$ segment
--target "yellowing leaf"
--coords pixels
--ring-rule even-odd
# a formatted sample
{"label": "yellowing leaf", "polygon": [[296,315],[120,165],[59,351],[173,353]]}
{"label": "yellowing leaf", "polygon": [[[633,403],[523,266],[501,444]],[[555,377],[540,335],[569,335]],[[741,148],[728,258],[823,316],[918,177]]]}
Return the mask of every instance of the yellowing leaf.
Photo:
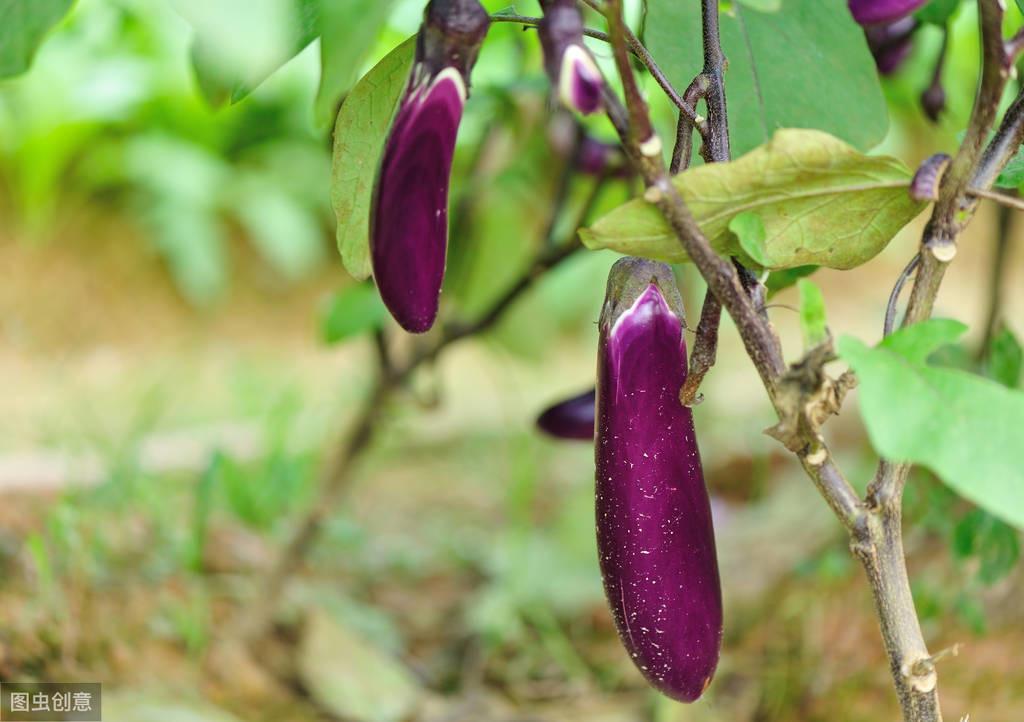
{"label": "yellowing leaf", "polygon": [[369,214],[374,178],[395,106],[407,80],[415,48],[415,38],[411,38],[388,54],[357,83],[342,105],[335,125],[332,169],[331,198],[337,221],[337,241],[344,265],[350,274],[358,280],[364,280],[372,274],[369,254]]}
{"label": "yellowing leaf", "polygon": [[[673,181],[717,253],[748,257],[729,225],[739,214],[756,213],[765,227],[763,241],[759,236],[758,263],[771,271],[810,264],[842,269],[854,268],[878,254],[901,228],[918,214],[924,205],[908,197],[909,171],[897,158],[864,155],[831,135],[816,130],[788,129],[778,131],[771,141],[734,161],[696,166],[678,175]],[[684,262],[689,260],[656,207],[638,198],[610,212],[580,234],[583,241],[591,249],[607,248],[627,254],[671,262]]]}

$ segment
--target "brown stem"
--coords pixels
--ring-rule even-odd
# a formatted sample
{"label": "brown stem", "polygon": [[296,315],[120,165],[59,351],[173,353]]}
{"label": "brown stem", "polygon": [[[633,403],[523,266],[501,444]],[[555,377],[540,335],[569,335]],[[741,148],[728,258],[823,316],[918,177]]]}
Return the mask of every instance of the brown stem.
{"label": "brown stem", "polygon": [[680,393],[680,402],[687,406],[699,404],[703,397],[698,392],[704,377],[716,361],[719,329],[722,308],[709,287],[706,292],[698,325],[692,354],[690,358],[688,374]]}
{"label": "brown stem", "polygon": [[[942,180],[933,213],[922,238],[918,268],[902,326],[926,320],[931,314],[946,268],[955,254],[957,237],[970,218],[976,202],[971,199],[971,188],[986,190],[1020,145],[1024,127],[1024,113],[1020,98],[1011,106],[993,140],[985,147],[1010,71],[1012,62],[1002,38],[1003,8],[999,0],[979,0],[979,23],[982,42],[982,71],[971,117],[963,143]],[[873,591],[892,674],[905,719],[909,722],[942,722],[934,668],[922,662],[930,659],[920,628],[909,587],[901,538],[901,498],[911,466],[882,460],[869,489],[867,503],[871,511],[867,533],[854,540],[854,549],[865,567]]]}
{"label": "brown stem", "polygon": [[[670,165],[670,172],[673,176],[690,166],[692,153],[692,136],[694,128],[694,122],[687,114],[680,112],[678,122],[676,140]],[[695,109],[707,91],[708,79],[704,74],[700,74],[692,80],[683,95],[684,102]]]}

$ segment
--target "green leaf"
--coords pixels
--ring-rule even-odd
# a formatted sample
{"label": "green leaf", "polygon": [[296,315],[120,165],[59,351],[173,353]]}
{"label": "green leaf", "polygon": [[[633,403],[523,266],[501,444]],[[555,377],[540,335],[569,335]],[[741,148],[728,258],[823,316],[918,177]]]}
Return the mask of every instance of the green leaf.
{"label": "green leaf", "polygon": [[951,343],[967,329],[963,324],[944,320],[931,320],[900,330],[872,349],[849,335],[839,340],[838,352],[858,374],[861,413],[874,449],[885,458],[919,464],[931,469],[953,490],[1010,524],[1024,528],[1024,448],[1020,437],[1024,422],[1024,394],[963,371],[927,365],[926,358],[941,345]]}
{"label": "green leaf", "polygon": [[395,106],[405,86],[415,50],[415,38],[411,38],[387,55],[357,83],[342,105],[335,125],[331,190],[332,203],[337,219],[337,241],[344,265],[350,274],[358,280],[364,280],[371,275],[369,252],[369,216],[374,178]]}
{"label": "green leaf", "polygon": [[738,0],[738,3],[757,11],[762,12],[776,12],[782,7],[782,0]]}
{"label": "green leaf", "polygon": [[914,14],[916,18],[922,22],[928,23],[944,27],[949,21],[959,8],[960,0],[932,0],[921,8]]}
{"label": "green leaf", "polygon": [[350,90],[357,79],[360,68],[388,18],[395,0],[322,0],[321,21],[321,77],[316,103],[316,117],[324,125],[333,118],[339,101]]}
{"label": "green leaf", "polygon": [[829,335],[827,329],[825,303],[822,293],[816,284],[806,279],[800,279],[797,284],[800,296],[800,320],[805,349],[809,349],[819,345],[827,340]]}
{"label": "green leaf", "polygon": [[987,367],[987,375],[994,380],[1010,388],[1018,388],[1020,383],[1022,368],[1024,364],[1024,350],[1017,339],[1009,328],[1004,327],[993,337],[990,346]]}
{"label": "green leaf", "polygon": [[980,561],[978,573],[979,579],[985,584],[992,584],[1004,577],[1012,570],[1019,558],[1020,552],[1018,534],[1013,528],[981,509],[974,509],[963,517],[954,529],[953,538],[953,551],[962,560],[976,555]]}
{"label": "green leaf", "polygon": [[0,0],[0,78],[16,75],[28,69],[36,51],[46,34],[70,9],[74,0]]}
{"label": "green leaf", "polygon": [[297,281],[308,276],[324,258],[324,235],[320,219],[314,211],[307,207],[276,182],[274,175],[259,172],[239,173],[234,183],[228,200],[255,246],[268,263],[288,281]]}
{"label": "green leaf", "polygon": [[765,242],[767,238],[767,232],[763,220],[756,212],[745,211],[740,213],[730,220],[728,228],[737,238],[741,248],[756,262],[764,267],[768,262]]}
{"label": "green leaf", "polygon": [[[853,268],[873,258],[924,206],[908,197],[909,172],[901,162],[891,157],[863,155],[839,140],[821,131],[788,129],[778,131],[769,143],[732,162],[695,166],[676,176],[673,180],[715,250],[722,255],[747,255],[729,226],[735,217],[745,212],[757,213],[766,229],[765,239],[756,246],[760,264],[770,270],[815,264],[839,269]],[[642,199],[635,199],[608,213],[589,228],[581,230],[582,241],[592,249],[608,248],[627,254],[673,262],[689,260],[657,208]]]}
{"label": "green leaf", "polygon": [[1018,189],[1024,181],[1024,147],[1017,151],[1004,168],[995,181],[995,186],[1002,188]]}
{"label": "green leaf", "polygon": [[[888,128],[887,109],[874,64],[862,31],[850,15],[846,0],[785,1],[777,12],[763,14],[733,2],[732,12],[721,14],[722,49],[729,60],[726,85],[733,155],[740,155],[767,141],[778,128],[797,127],[822,129],[865,151],[882,140]],[[650,50],[675,86],[684,89],[702,69],[701,3],[688,0],[649,0],[646,39]]]}
{"label": "green leaf", "polygon": [[768,298],[772,298],[777,293],[796,284],[799,279],[812,275],[820,267],[813,265],[799,266],[770,273],[765,283],[766,288],[768,292]]}
{"label": "green leaf", "polygon": [[319,33],[319,17],[321,0],[173,0],[173,6],[195,30],[192,57],[200,88],[210,103],[238,102],[308,45]]}
{"label": "green leaf", "polygon": [[324,313],[321,325],[323,340],[329,344],[335,344],[381,327],[388,316],[387,310],[380,299],[375,286],[369,282],[351,285],[334,295]]}

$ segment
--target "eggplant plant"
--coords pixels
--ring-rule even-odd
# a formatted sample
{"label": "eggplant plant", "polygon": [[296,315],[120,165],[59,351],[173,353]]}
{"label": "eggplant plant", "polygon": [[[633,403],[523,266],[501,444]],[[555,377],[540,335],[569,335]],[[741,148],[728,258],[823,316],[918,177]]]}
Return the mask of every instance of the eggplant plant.
{"label": "eggplant plant", "polygon": [[[959,321],[932,318],[946,270],[956,261],[959,239],[983,201],[1024,208],[1015,191],[1024,181],[1024,92],[1014,69],[1024,49],[1021,15],[999,0],[648,0],[628,17],[622,0],[541,0],[539,17],[485,6],[476,0],[428,0],[416,36],[400,40],[353,85],[335,62],[363,63],[368,53],[363,34],[379,31],[389,3],[377,1],[314,12],[295,42],[300,46],[319,36],[325,65],[318,108],[343,98],[335,120],[332,195],[341,260],[356,280],[372,280],[397,329],[382,311],[346,327],[344,336],[373,335],[378,373],[374,385],[324,470],[321,491],[270,571],[242,626],[250,633],[266,632],[282,593],[318,537],[326,511],[338,505],[394,402],[418,370],[456,343],[489,330],[546,275],[586,249],[622,254],[609,275],[595,351],[595,388],[542,413],[537,425],[548,434],[594,443],[596,546],[608,603],[625,651],[652,686],[678,701],[695,701],[712,685],[725,627],[715,539],[691,407],[700,402],[702,380],[714,370],[722,310],[729,316],[775,413],[766,432],[792,454],[844,530],[870,589],[893,685],[905,722],[941,721],[938,664],[944,653],[930,650],[915,607],[903,546],[902,500],[913,468],[921,466],[1000,523],[1024,528],[1024,391],[994,343],[1020,348],[1011,333],[998,330],[999,268],[979,367],[988,376],[932,363],[933,355],[967,331]],[[489,110],[495,122],[516,109],[508,87],[533,87],[545,82],[542,104],[553,126],[573,118],[550,152],[566,159],[543,230],[476,312],[466,313],[445,277],[449,237],[456,243],[488,162],[488,131],[462,123],[472,103]],[[927,37],[942,37],[930,80],[920,86],[920,110],[933,122],[947,121],[947,95],[971,105],[956,149],[925,161],[917,175],[897,158],[876,152],[890,123],[879,75],[898,77]],[[845,271],[869,263],[920,214],[928,214],[918,244],[890,290],[858,289],[866,308],[885,307],[877,344],[831,333],[823,294],[808,276],[823,268]],[[871,478],[852,479],[831,450],[824,427],[856,387],[864,429],[879,459]],[[953,25],[969,21],[980,67],[973,85],[953,84],[944,62]],[[514,32],[539,62],[514,72],[507,57],[485,82],[475,76],[500,25]],[[783,350],[767,295],[797,284],[804,348]],[[702,305],[685,316],[674,267],[691,266],[708,286]],[[36,38],[54,18],[39,17],[25,37]],[[459,165],[459,142],[475,147],[472,160]],[[526,229],[537,212],[526,207],[515,222]],[[602,208],[600,198],[611,187],[621,201]],[[367,303],[368,284],[348,297]],[[481,249],[459,245],[459,254],[471,257]],[[466,184],[454,201],[450,183]],[[583,178],[587,193],[570,193]]]}

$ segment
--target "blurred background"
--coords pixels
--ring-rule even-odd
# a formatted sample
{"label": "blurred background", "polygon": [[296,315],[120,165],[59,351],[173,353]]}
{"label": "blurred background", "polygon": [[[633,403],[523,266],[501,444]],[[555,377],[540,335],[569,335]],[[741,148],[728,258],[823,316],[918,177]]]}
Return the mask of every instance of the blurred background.
{"label": "blurred background", "polygon": [[[329,511],[323,535],[284,595],[273,638],[258,661],[238,650],[229,632],[314,495],[328,452],[340,443],[375,374],[374,346],[359,315],[381,317],[373,300],[358,305],[336,252],[330,196],[332,104],[318,100],[319,52],[315,41],[244,97],[230,104],[232,67],[255,67],[280,38],[258,38],[195,1],[80,0],[43,42],[29,70],[0,85],[0,680],[102,681],[105,720],[154,720],[652,720],[883,720],[899,715],[868,591],[839,526],[786,450],[760,432],[775,420],[730,322],[695,417],[713,502],[727,611],[722,665],[705,699],[693,706],[676,705],[647,689],[619,644],[602,596],[594,543],[592,446],[544,439],[532,426],[538,410],[593,384],[597,318],[612,254],[581,252],[531,289],[490,332],[452,345],[393,399],[340,507]],[[446,312],[473,316],[487,307],[541,246],[567,161],[562,118],[554,118],[535,37],[504,23],[492,28],[478,67],[456,158]],[[938,667],[943,705],[950,719],[1024,720],[1024,634],[1018,533],[955,496],[924,471],[916,473],[907,491],[906,542],[917,605],[931,650],[961,646]],[[972,325],[963,346],[947,349],[947,363],[975,368],[992,311],[991,277],[1002,234],[1003,292],[994,327],[1024,335],[1024,249],[1021,220],[985,205],[966,234],[939,298],[937,313]],[[886,85],[892,128],[881,150],[915,164],[932,153],[955,148],[973,97],[977,49],[972,2],[956,16],[944,79],[949,106],[936,125],[925,119],[917,97],[928,86],[942,34],[932,26],[919,31],[908,63]],[[919,239],[921,216],[872,262],[852,272],[818,271],[833,332],[877,342],[888,293]],[[876,462],[858,419],[855,395],[828,430],[849,477],[863,490]],[[363,70],[417,29],[422,1],[398,1]],[[792,359],[801,351],[795,292],[790,288],[774,295],[771,313]],[[679,275],[691,319],[697,318],[704,287],[691,268]],[[611,208],[634,191],[629,180],[615,180],[597,207]],[[568,203],[581,205],[594,180],[570,179]],[[675,122],[669,106],[655,105],[667,137]],[[209,30],[224,53],[203,53]],[[389,326],[401,351],[410,341]],[[533,0],[516,10],[537,15]]]}

